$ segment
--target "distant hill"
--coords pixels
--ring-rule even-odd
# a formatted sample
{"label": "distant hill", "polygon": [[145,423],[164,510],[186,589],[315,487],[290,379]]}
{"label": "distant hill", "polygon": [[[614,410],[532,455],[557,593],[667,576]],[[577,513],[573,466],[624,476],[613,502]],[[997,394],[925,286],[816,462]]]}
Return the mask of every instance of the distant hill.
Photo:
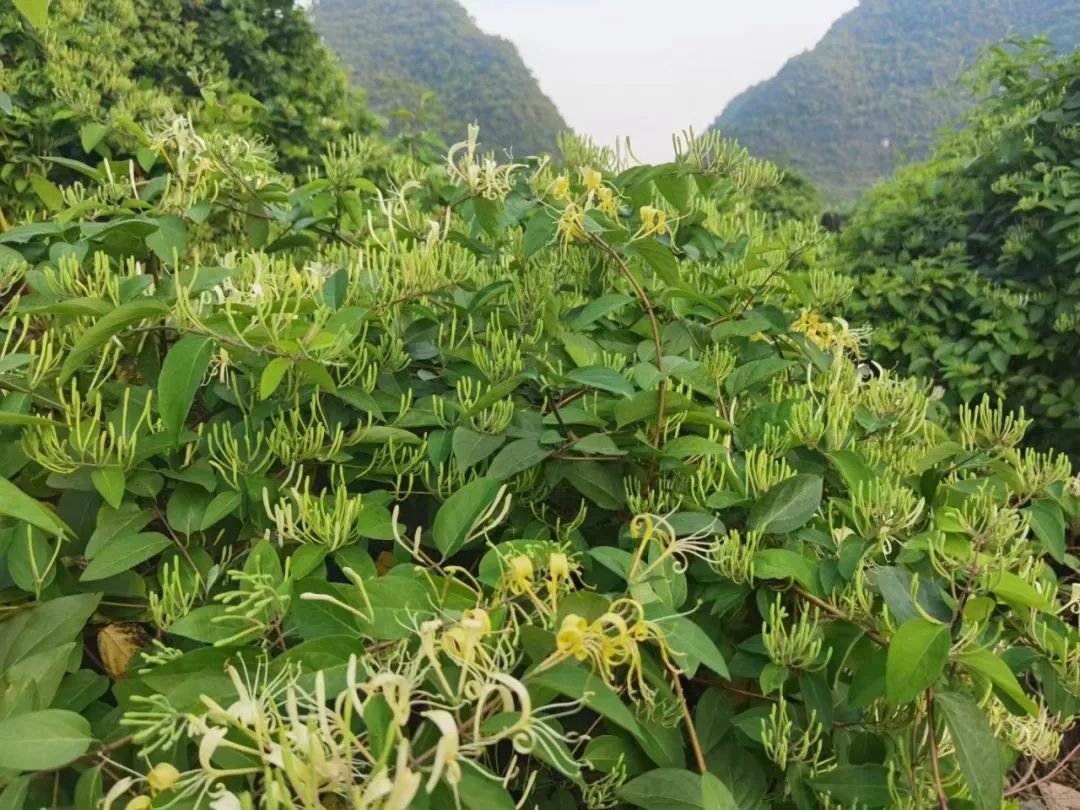
{"label": "distant hill", "polygon": [[832,202],[845,202],[875,182],[888,176],[904,157],[922,157],[935,131],[952,121],[969,101],[955,81],[986,46],[1008,36],[1049,35],[1058,49],[1071,50],[1080,44],[1080,0],[862,0],[859,6],[838,20],[816,48],[791,59],[775,77],[750,88],[731,102],[713,125],[757,153],[786,163],[808,175]]}
{"label": "distant hill", "polygon": [[512,147],[517,156],[555,150],[556,134],[567,127],[555,105],[541,90],[512,42],[482,32],[465,9],[454,0],[316,0],[312,7],[315,25],[331,48],[352,71],[354,82],[366,90],[371,108],[391,118],[413,116],[416,110],[427,110],[433,117],[434,129],[450,144],[464,138],[467,123],[480,123],[483,147],[501,150]]}

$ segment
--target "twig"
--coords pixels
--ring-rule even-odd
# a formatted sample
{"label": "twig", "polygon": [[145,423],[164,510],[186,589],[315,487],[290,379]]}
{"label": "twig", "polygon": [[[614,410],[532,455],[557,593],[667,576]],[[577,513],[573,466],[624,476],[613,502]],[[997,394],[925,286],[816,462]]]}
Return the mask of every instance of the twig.
{"label": "twig", "polygon": [[1080,751],[1080,744],[1078,744],[1047,774],[1029,783],[1016,785],[1006,790],[1004,797],[1011,797],[1052,779],[1059,774]]}
{"label": "twig", "polygon": [[696,730],[685,696],[681,681],[681,673],[669,666],[669,672],[677,696],[681,705],[684,722],[695,758],[696,763],[700,773],[705,774],[708,770],[707,765]]}
{"label": "twig", "polygon": [[[652,334],[656,356],[657,371],[663,374],[662,341],[659,323],[655,310],[646,292],[634,276],[624,258],[607,243],[595,235],[590,235],[590,240],[599,246],[616,262],[625,278],[629,281],[646,310]],[[658,389],[658,403],[655,429],[652,444],[658,451],[663,434],[666,405],[667,379],[661,379]],[[646,494],[650,488],[655,474],[658,457],[654,457],[650,463],[648,474],[643,489]]]}
{"label": "twig", "polygon": [[[799,596],[825,612],[834,618],[852,621],[850,617],[829,603],[811,594],[799,586],[793,584],[790,589]],[[881,646],[888,646],[888,640],[874,629],[864,625],[860,625],[867,636]]]}
{"label": "twig", "polygon": [[934,706],[934,692],[932,687],[926,691],[927,701],[927,716],[932,772],[935,787],[938,797],[939,807],[943,810],[948,810],[949,804],[947,796],[942,783],[936,735],[937,735]]}

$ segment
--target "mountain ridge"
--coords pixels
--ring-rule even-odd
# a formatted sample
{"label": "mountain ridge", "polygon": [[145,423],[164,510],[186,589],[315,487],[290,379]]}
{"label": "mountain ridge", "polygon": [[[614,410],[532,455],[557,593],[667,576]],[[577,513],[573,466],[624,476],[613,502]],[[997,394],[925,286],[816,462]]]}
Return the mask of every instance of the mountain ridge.
{"label": "mountain ridge", "polygon": [[890,175],[906,156],[922,157],[934,134],[955,119],[970,103],[956,80],[987,46],[1008,36],[1050,35],[1057,46],[1070,49],[1080,43],[1080,0],[864,0],[836,21],[816,46],[791,58],[775,76],[750,87],[731,100],[712,125],[757,153],[781,162],[808,175],[833,202],[848,202],[863,190]]}
{"label": "mountain ridge", "polygon": [[480,123],[483,148],[525,154],[555,151],[557,134],[568,127],[554,103],[542,90],[511,40],[482,31],[468,11],[455,0],[318,0],[311,8],[313,21],[329,46],[353,73],[354,82],[366,90],[370,107],[391,119],[391,128],[403,128],[420,111],[420,124],[429,124],[448,144],[463,139],[467,124]]}

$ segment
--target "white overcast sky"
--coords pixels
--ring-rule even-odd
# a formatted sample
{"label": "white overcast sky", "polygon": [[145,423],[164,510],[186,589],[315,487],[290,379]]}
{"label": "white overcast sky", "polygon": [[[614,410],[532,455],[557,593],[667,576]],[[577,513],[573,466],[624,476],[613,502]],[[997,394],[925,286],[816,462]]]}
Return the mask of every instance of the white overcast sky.
{"label": "white overcast sky", "polygon": [[552,98],[571,127],[606,144],[621,136],[631,136],[635,153],[643,160],[664,160],[670,156],[670,135],[689,126],[704,130],[732,97],[751,85],[775,74],[789,58],[814,46],[838,17],[858,4],[858,0],[460,0],[484,30],[514,41],[545,92]]}

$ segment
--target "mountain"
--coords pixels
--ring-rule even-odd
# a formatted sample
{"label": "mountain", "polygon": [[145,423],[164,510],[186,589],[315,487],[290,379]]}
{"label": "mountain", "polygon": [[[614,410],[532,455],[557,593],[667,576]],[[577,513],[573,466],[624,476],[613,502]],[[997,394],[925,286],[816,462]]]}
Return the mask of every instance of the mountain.
{"label": "mountain", "polygon": [[482,32],[464,8],[454,0],[317,0],[312,7],[314,22],[327,43],[352,70],[354,83],[366,89],[371,108],[401,122],[418,114],[428,115],[435,131],[449,143],[463,140],[468,123],[479,122],[483,147],[498,150],[512,148],[518,156],[554,150],[556,135],[567,126],[553,102],[543,93],[512,42]]}
{"label": "mountain", "polygon": [[713,125],[759,154],[787,164],[806,173],[832,202],[848,202],[860,191],[886,177],[907,157],[923,157],[936,130],[952,122],[968,105],[968,96],[956,81],[986,47],[1006,37],[1048,35],[1059,49],[1070,50],[1080,44],[1080,0],[862,0],[859,6],[838,20],[815,48],[790,60],[775,77],[757,85],[732,100]]}

